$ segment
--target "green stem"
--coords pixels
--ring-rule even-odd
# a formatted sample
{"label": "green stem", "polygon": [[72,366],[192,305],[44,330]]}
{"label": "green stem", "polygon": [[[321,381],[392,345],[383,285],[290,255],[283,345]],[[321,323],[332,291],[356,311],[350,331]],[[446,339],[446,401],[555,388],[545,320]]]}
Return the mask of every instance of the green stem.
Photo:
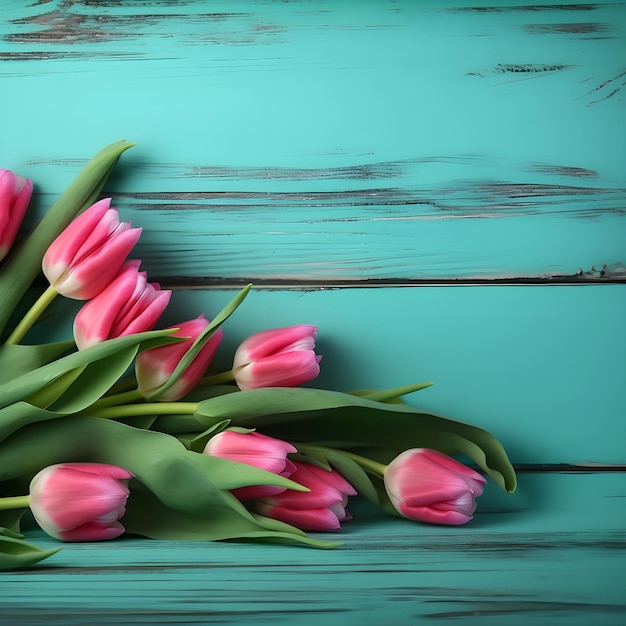
{"label": "green stem", "polygon": [[234,370],[228,370],[228,371],[206,376],[201,379],[198,386],[207,386],[216,385],[227,382],[230,382],[234,380]]}
{"label": "green stem", "polygon": [[28,494],[23,496],[6,497],[0,498],[0,510],[9,510],[14,509],[29,508],[29,498]]}
{"label": "green stem", "polygon": [[150,415],[179,415],[184,414],[193,415],[196,410],[198,403],[194,402],[158,402],[154,403],[145,403],[114,406],[88,412],[94,417],[109,419]]}
{"label": "green stem", "polygon": [[[333,451],[337,452],[346,457],[351,459],[364,469],[383,478],[387,465],[345,450],[332,448]],[[331,448],[307,444],[302,446],[295,444],[297,448],[302,450],[305,453],[307,449],[322,451],[331,450]]]}
{"label": "green stem", "polygon": [[108,396],[105,396],[90,406],[90,411],[96,411],[108,407],[131,403],[143,399],[143,396],[139,390],[139,389],[132,390]]}
{"label": "green stem", "polygon": [[7,344],[18,344],[23,338],[39,317],[54,299],[59,294],[54,287],[49,286],[33,305],[13,331],[6,341]]}

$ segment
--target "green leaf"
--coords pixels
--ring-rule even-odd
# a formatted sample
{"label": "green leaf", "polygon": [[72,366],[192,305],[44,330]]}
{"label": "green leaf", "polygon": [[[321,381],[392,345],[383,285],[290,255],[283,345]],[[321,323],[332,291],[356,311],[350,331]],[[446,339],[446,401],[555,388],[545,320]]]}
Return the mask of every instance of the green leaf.
{"label": "green leaf", "polygon": [[414,384],[395,388],[387,390],[359,390],[350,392],[351,394],[380,402],[397,402],[401,396],[416,392],[428,388],[434,384],[431,382],[422,382]]}
{"label": "green leaf", "polygon": [[311,547],[324,548],[336,547],[340,543],[319,541],[308,537],[303,533],[284,523],[247,512],[243,515],[232,516],[232,504],[214,502],[210,510],[183,511],[164,504],[150,491],[138,485],[131,485],[132,490],[122,522],[128,532],[135,533],[155,539],[167,540],[206,541],[253,539],[257,541],[268,541],[273,540],[287,544],[303,544]]}
{"label": "green leaf", "polygon": [[215,435],[227,428],[230,424],[230,420],[223,420],[216,423],[191,439],[189,443],[189,449],[195,452],[202,453],[208,441]]}
{"label": "green leaf", "polygon": [[108,340],[85,349],[77,351],[38,368],[25,373],[18,377],[0,385],[0,408],[4,407],[29,397],[38,392],[45,386],[53,382],[65,373],[85,366],[96,361],[102,361],[117,353],[124,353],[129,354],[143,342],[151,346],[163,344],[169,342],[168,335],[175,331],[168,329],[135,334]]}
{"label": "green leaf", "polygon": [[85,366],[66,372],[24,400],[30,404],[42,408],[47,408],[65,392],[80,376]]}
{"label": "green leaf", "polygon": [[131,491],[126,514],[122,521],[128,532],[153,537],[205,540],[252,538],[317,545],[298,529],[251,513],[229,491],[235,488],[258,484],[269,484],[300,490],[305,488],[287,479],[255,467],[189,451],[173,437],[162,433],[137,429],[117,422],[88,416],[73,416],[34,424],[20,430],[0,445],[0,482],[17,479],[29,480],[42,468],[56,463],[85,461],[118,465],[133,473],[136,479],[130,482]]}
{"label": "green leaf", "polygon": [[2,534],[16,538],[20,538],[23,536],[20,532],[20,521],[27,509],[6,509],[4,510],[0,510],[0,534]]}
{"label": "green leaf", "polygon": [[21,539],[3,534],[0,534],[0,570],[23,569],[51,556],[59,551],[62,548],[43,550]]}
{"label": "green leaf", "polygon": [[89,363],[80,369],[80,373],[76,378],[55,401],[49,408],[55,412],[68,414],[82,411],[101,398],[124,373],[131,365],[138,351],[138,343],[117,351],[96,361]]}
{"label": "green leaf", "polygon": [[58,418],[60,415],[32,405],[25,402],[18,402],[0,409],[0,442],[5,440],[21,428],[37,422],[46,421]]}
{"label": "green leaf", "polygon": [[243,391],[236,394],[226,394],[200,402],[195,416],[208,427],[216,420],[231,419],[233,425],[262,428],[263,433],[290,441],[309,443],[343,449],[356,448],[366,446],[379,448],[387,463],[406,449],[417,447],[434,448],[450,455],[464,454],[472,459],[503,489],[513,493],[516,486],[515,472],[500,442],[488,432],[474,426],[422,411],[407,405],[377,402],[345,393],[310,388],[269,388]]}
{"label": "green leaf", "polygon": [[0,345],[0,384],[7,382],[44,365],[56,359],[76,347],[72,339],[66,341],[37,345],[14,345],[4,344]]}
{"label": "green leaf", "polygon": [[243,301],[253,285],[249,284],[240,291],[215,317],[208,325],[204,331],[198,336],[178,364],[166,383],[147,397],[146,400],[155,400],[171,387],[184,373],[188,367],[217,329],[227,320]]}
{"label": "green leaf", "polygon": [[77,215],[96,201],[114,166],[123,152],[134,145],[123,140],[106,147],[95,155],[22,243],[5,260],[0,269],[0,292],[3,296],[0,300],[0,331],[2,331],[23,295],[41,270],[41,262],[47,248],[71,221]]}

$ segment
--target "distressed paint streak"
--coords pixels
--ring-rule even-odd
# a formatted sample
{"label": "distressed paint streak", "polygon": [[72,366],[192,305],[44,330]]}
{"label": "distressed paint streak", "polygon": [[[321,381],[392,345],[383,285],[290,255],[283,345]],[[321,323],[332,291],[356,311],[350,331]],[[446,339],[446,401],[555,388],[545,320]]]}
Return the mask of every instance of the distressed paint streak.
{"label": "distressed paint streak", "polygon": [[457,13],[488,13],[517,12],[542,12],[563,11],[567,12],[586,11],[591,11],[604,8],[607,4],[595,4],[590,3],[586,4],[556,4],[534,5],[493,6],[457,7],[444,9],[448,12]]}
{"label": "distressed paint streak", "polygon": [[487,602],[483,602],[472,600],[425,600],[427,604],[445,603],[460,606],[459,610],[436,611],[425,613],[425,617],[436,619],[454,619],[481,616],[487,618],[495,616],[516,615],[530,615],[539,613],[548,619],[551,614],[563,614],[567,615],[585,613],[597,620],[600,615],[626,615],[626,607],[622,604],[593,604],[581,602],[549,602],[534,600],[519,601],[511,600],[491,600]]}
{"label": "distressed paint streak", "polygon": [[579,36],[601,34],[613,32],[615,29],[613,25],[607,23],[591,22],[570,22],[566,23],[527,24],[525,28],[530,35],[575,35]]}
{"label": "distressed paint streak", "polygon": [[561,177],[588,178],[598,178],[598,172],[585,168],[569,166],[549,164],[539,163],[535,163],[530,166],[529,170],[544,173],[548,175],[553,175]]}
{"label": "distressed paint streak", "polygon": [[615,76],[609,79],[603,81],[595,88],[588,92],[588,96],[597,95],[596,99],[589,102],[587,106],[594,105],[605,101],[619,93],[626,84],[626,80],[622,80],[626,77],[626,68]]}
{"label": "distressed paint streak", "polygon": [[[155,28],[162,24],[177,23],[177,28],[181,36],[185,31],[185,24],[203,25],[208,21],[220,22],[250,16],[245,13],[206,13],[197,15],[193,14],[154,14],[147,13],[127,15],[119,15],[98,13],[93,15],[74,13],[62,9],[58,9],[28,17],[16,19],[10,22],[16,25],[35,27],[35,29],[24,32],[16,32],[5,35],[3,39],[15,43],[73,44],[92,43],[105,44],[116,40],[140,37],[142,31],[137,29],[137,25],[141,23],[141,29]],[[214,33],[207,28],[191,36],[204,42],[221,43],[254,43],[257,39],[249,35],[243,36],[234,32]]]}

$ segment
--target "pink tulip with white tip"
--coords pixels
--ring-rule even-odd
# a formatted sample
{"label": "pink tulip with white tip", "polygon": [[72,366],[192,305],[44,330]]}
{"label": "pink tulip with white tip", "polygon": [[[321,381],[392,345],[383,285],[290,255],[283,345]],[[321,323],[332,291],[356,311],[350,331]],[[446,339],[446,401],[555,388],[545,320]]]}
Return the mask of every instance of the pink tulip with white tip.
{"label": "pink tulip with white tip", "polygon": [[41,528],[49,535],[64,541],[73,542],[111,540],[123,534],[125,529],[119,520],[123,517],[129,492],[127,483],[134,476],[125,469],[113,465],[93,463],[68,463],[49,466],[38,473],[31,481],[29,503],[33,516]]}
{"label": "pink tulip with white tip", "polygon": [[295,387],[314,379],[320,372],[319,362],[322,358],[314,352],[317,327],[310,325],[296,325],[292,326],[262,331],[252,335],[242,342],[235,353],[232,371],[237,385],[242,390],[271,387]]}
{"label": "pink tulip with white tip", "polygon": [[77,314],[74,321],[74,338],[78,348],[82,349],[109,339],[152,330],[169,302],[171,291],[161,289],[157,283],[147,283],[147,272],[139,272],[140,261],[131,260],[125,262],[116,278],[98,295],[84,304]]}
{"label": "pink tulip with white tip", "polygon": [[117,209],[110,207],[111,199],[107,198],[95,203],[72,221],[49,246],[42,260],[42,270],[52,287],[60,294],[66,297],[79,300],[88,300],[99,294],[116,276],[128,255],[138,240],[141,233],[141,228],[132,228],[130,223],[120,222]]}
{"label": "pink tulip with white tip", "polygon": [[387,467],[384,474],[384,485],[393,507],[404,517],[418,521],[436,524],[453,525],[461,525],[471,520],[476,508],[476,498],[482,494],[486,481],[483,476],[451,457],[436,450],[421,448],[406,450],[393,460]]}

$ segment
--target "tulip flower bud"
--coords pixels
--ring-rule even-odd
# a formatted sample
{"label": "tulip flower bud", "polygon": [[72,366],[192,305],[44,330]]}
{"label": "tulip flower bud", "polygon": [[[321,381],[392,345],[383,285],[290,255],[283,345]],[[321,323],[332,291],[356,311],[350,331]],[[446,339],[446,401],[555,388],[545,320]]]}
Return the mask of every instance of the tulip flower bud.
{"label": "tulip flower bud", "polygon": [[153,329],[168,303],[171,296],[171,290],[161,290],[157,283],[147,283],[146,272],[139,272],[140,261],[133,260],[125,262],[116,278],[100,293],[81,307],[74,320],[74,338],[78,348],[82,349],[109,339],[146,331]]}
{"label": "tulip flower bud", "polygon": [[[267,436],[257,432],[243,433],[227,430],[219,433],[211,438],[206,445],[202,453],[254,466],[284,477],[289,478],[297,468],[288,458],[286,454],[298,452],[296,448],[287,442]],[[256,485],[235,489],[232,493],[241,500],[275,495],[285,491],[284,487],[268,485]]]}
{"label": "tulip flower bud", "polygon": [[475,498],[481,495],[486,481],[483,476],[452,458],[438,451],[420,448],[407,450],[394,459],[387,467],[384,476],[385,488],[392,504],[402,516],[418,521],[438,524],[459,525],[471,520],[476,507]]}
{"label": "tulip flower bud", "polygon": [[[189,337],[185,341],[167,345],[140,352],[137,356],[135,363],[135,370],[139,391],[147,398],[165,384],[193,343],[210,323],[203,314],[198,318],[175,325],[169,328],[178,328],[172,337]],[[207,341],[177,381],[158,397],[158,401],[175,401],[187,395],[198,383],[206,371],[221,342],[223,335],[223,328],[218,328]]]}
{"label": "tulip flower bud", "polygon": [[242,390],[277,386],[294,387],[314,379],[320,373],[319,363],[321,356],[316,355],[314,351],[317,328],[311,325],[298,325],[263,331],[250,336],[242,342],[235,354],[232,368],[236,383]]}
{"label": "tulip flower bud", "polygon": [[270,518],[279,520],[306,531],[332,531],[340,529],[340,522],[352,519],[346,508],[349,496],[357,494],[356,490],[336,470],[328,471],[308,463],[294,462],[296,469],[291,475],[290,479],[310,489],[309,492],[286,490],[277,495],[259,500],[256,504],[257,512]]}
{"label": "tulip flower bud", "polygon": [[13,244],[24,217],[32,195],[33,185],[32,180],[21,177],[9,170],[0,169],[0,260],[4,258]]}
{"label": "tulip flower bud", "polygon": [[66,297],[79,300],[88,300],[100,293],[115,277],[141,234],[141,228],[132,229],[130,223],[120,222],[117,210],[109,207],[112,199],[108,198],[97,202],[73,220],[48,248],[42,260],[42,270],[51,285],[57,292]]}
{"label": "tulip flower bud", "polygon": [[129,495],[128,480],[134,476],[124,469],[112,465],[93,463],[69,463],[49,466],[38,473],[32,480],[30,486],[30,508],[35,519],[42,529],[51,536],[66,541],[95,541],[112,539],[122,535],[125,529],[119,521],[124,515],[126,502]]}

